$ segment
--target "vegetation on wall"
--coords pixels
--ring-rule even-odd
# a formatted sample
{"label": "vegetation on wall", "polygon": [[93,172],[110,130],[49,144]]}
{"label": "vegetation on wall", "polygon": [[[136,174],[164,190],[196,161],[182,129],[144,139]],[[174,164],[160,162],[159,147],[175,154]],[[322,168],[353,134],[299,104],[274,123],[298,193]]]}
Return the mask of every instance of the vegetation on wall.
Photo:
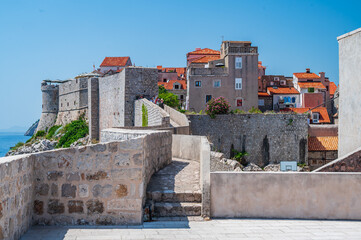
{"label": "vegetation on wall", "polygon": [[148,111],[145,105],[143,103],[142,106],[142,127],[147,127],[148,125]]}
{"label": "vegetation on wall", "polygon": [[62,147],[67,148],[65,147],[70,147],[70,145],[79,139],[84,137],[89,134],[88,133],[89,131],[88,126],[85,120],[83,119],[79,119],[81,120],[76,120],[68,124],[64,127],[64,132],[65,134],[60,138],[58,143],[56,147],[58,148]]}
{"label": "vegetation on wall", "polygon": [[51,127],[48,131],[47,136],[46,134],[46,139],[51,139],[54,135],[57,130],[62,126],[60,125],[55,125]]}
{"label": "vegetation on wall", "polygon": [[163,100],[163,103],[170,107],[177,108],[179,105],[178,96],[174,94],[167,91],[164,87],[164,86],[159,85],[159,91],[158,98]]}

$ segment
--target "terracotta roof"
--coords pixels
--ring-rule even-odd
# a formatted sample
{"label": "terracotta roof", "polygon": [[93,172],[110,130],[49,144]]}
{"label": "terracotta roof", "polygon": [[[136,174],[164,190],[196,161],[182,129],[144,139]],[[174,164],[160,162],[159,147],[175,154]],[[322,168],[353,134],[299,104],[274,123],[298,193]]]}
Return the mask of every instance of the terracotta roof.
{"label": "terracotta roof", "polygon": [[203,56],[192,61],[190,62],[193,63],[209,63],[207,62],[212,61],[220,59],[220,55],[212,55],[208,56]]}
{"label": "terracotta roof", "polygon": [[258,92],[258,96],[261,97],[270,97],[270,95],[266,92]]}
{"label": "terracotta roof", "polygon": [[326,89],[326,87],[320,82],[298,82],[298,84],[300,87],[301,88],[311,88],[322,89]]}
{"label": "terracotta roof", "polygon": [[275,88],[271,87],[267,87],[267,91],[268,91],[272,94],[299,94],[299,92],[293,87],[281,87]]}
{"label": "terracotta roof", "polygon": [[330,82],[329,88],[330,92],[330,96],[331,94],[333,96],[337,88],[336,84],[334,82]]}
{"label": "terracotta roof", "polygon": [[203,48],[205,49],[196,50],[188,53],[187,55],[215,55],[220,54],[220,51],[214,50],[207,48]]}
{"label": "terracotta roof", "polygon": [[266,67],[264,66],[262,66],[262,61],[258,61],[258,68],[260,69],[261,68],[266,69]]}
{"label": "terracotta roof", "polygon": [[297,77],[297,78],[310,79],[318,79],[321,77],[314,73],[309,73],[303,72],[305,73],[294,73],[293,75]]}
{"label": "terracotta roof", "polygon": [[173,90],[173,85],[176,81],[177,82],[181,84],[181,89],[187,90],[185,89],[187,89],[187,85],[186,80],[170,80],[167,82],[158,82],[158,86],[163,85],[165,89],[169,90]]}
{"label": "terracotta roof", "polygon": [[[326,108],[324,107],[317,107],[319,108],[312,109],[311,112],[314,113],[319,113],[319,123],[330,123],[330,119]],[[287,108],[282,110],[282,111],[287,112],[287,111],[291,111],[297,113],[301,113],[299,114],[305,113],[311,109],[312,108]]]}
{"label": "terracotta roof", "polygon": [[184,67],[165,67],[165,68],[161,66],[157,66],[157,69],[162,71],[163,72],[176,72],[178,75],[178,77],[182,77],[179,75],[183,75],[184,78],[186,72],[186,68]]}
{"label": "terracotta roof", "polygon": [[100,67],[104,67],[121,66],[126,66],[126,64],[128,60],[130,57],[105,57],[105,58],[101,64]]}
{"label": "terracotta roof", "polygon": [[328,136],[326,137],[309,137],[308,140],[308,150],[311,151],[334,151],[338,150],[338,137],[336,136]]}

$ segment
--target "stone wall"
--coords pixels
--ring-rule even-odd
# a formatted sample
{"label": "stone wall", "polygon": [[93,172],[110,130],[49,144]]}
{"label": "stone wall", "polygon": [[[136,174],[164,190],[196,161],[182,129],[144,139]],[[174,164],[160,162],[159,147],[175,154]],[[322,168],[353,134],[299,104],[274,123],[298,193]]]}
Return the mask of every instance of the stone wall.
{"label": "stone wall", "polygon": [[57,117],[59,106],[59,97],[58,99],[59,91],[59,86],[57,85],[52,85],[45,82],[42,82],[41,86],[42,96],[42,112],[40,120],[36,131],[49,129],[55,122]]}
{"label": "stone wall", "polygon": [[30,155],[22,155],[20,156],[15,156],[3,158],[0,158],[0,235],[0,239],[19,239],[21,235],[25,233],[31,225],[32,220],[33,198],[33,192],[34,188],[33,181],[34,174],[33,173],[33,162]]}
{"label": "stone wall", "polygon": [[83,116],[87,118],[88,100],[88,78],[78,78],[80,79],[73,80],[63,83],[59,85],[59,110],[55,125],[65,125],[75,120],[79,119],[80,116]]}
{"label": "stone wall", "polygon": [[340,92],[339,105],[339,150],[338,157],[341,157],[353,151],[361,146],[361,121],[360,123],[361,115],[360,95],[361,83],[361,28],[338,37],[339,49],[339,83],[341,87],[339,88]]}
{"label": "stone wall", "polygon": [[153,103],[146,99],[140,99],[135,101],[134,108],[134,126],[142,126],[142,120],[143,112],[142,108],[143,104],[146,107],[148,116],[148,126],[154,126],[169,127],[170,125],[170,118],[169,114],[157,105]]}
{"label": "stone wall", "polygon": [[354,151],[325,165],[315,170],[315,172],[361,172],[361,148],[359,148]]}
{"label": "stone wall", "polygon": [[188,115],[190,120],[191,132],[194,135],[206,136],[211,143],[214,150],[223,152],[227,158],[230,158],[232,148],[238,151],[245,151],[250,155],[246,157],[246,161],[254,163],[260,166],[264,166],[270,163],[278,163],[281,161],[296,161],[302,163],[307,161],[307,137],[308,131],[307,116],[299,114],[242,114],[230,115],[218,115],[213,119],[206,115]]}
{"label": "stone wall", "polygon": [[338,219],[361,220],[361,201],[359,194],[361,191],[361,174],[357,173],[304,173],[238,172],[212,172],[210,177],[211,181],[211,216],[222,218],[275,218],[282,219],[287,218],[292,219],[296,218],[301,219]]}
{"label": "stone wall", "polygon": [[0,158],[0,176],[1,180],[0,187],[0,239],[16,239],[27,230],[31,224],[60,225],[78,225],[141,224],[147,184],[153,173],[171,162],[171,151],[172,137],[170,132],[164,131],[150,131],[131,137],[127,140],[103,143],[75,148],[62,149],[13,157]]}
{"label": "stone wall", "polygon": [[337,159],[338,151],[309,151],[308,154],[308,166],[309,166],[311,171],[316,169],[324,165],[329,163],[334,160]]}

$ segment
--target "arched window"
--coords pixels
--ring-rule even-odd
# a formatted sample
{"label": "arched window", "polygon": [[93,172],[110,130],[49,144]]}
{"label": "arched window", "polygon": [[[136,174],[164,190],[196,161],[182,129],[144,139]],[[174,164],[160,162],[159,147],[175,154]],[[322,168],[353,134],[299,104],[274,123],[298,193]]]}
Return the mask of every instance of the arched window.
{"label": "arched window", "polygon": [[292,103],[295,103],[296,99],[295,97],[292,97]]}

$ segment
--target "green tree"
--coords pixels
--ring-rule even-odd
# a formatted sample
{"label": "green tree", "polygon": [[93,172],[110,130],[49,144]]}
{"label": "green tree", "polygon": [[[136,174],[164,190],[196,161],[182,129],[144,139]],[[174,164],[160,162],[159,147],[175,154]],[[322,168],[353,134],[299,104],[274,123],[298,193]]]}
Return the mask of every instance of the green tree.
{"label": "green tree", "polygon": [[158,97],[164,101],[162,102],[168,106],[175,108],[179,106],[178,96],[174,94],[167,91],[164,87],[160,85],[159,88],[159,93]]}

